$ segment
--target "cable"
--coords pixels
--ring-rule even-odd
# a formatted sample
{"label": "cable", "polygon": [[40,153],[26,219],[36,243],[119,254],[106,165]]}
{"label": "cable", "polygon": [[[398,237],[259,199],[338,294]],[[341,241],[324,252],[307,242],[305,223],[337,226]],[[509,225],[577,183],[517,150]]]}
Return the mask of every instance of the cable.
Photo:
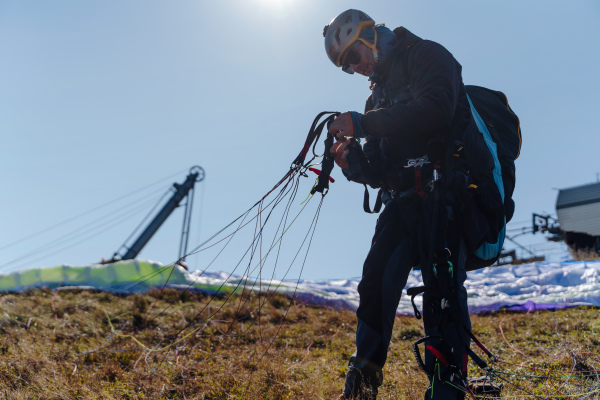
{"label": "cable", "polygon": [[1,247],[0,246],[0,250],[3,250],[17,244],[32,238],[70,222],[95,211],[102,208],[119,201],[132,195],[137,194],[141,191],[153,186],[157,184],[180,174],[186,169],[178,172],[167,177],[161,179],[151,184],[142,187],[122,196],[77,215],[68,219],[32,234],[17,240]]}
{"label": "cable", "polygon": [[[140,212],[147,207],[147,205],[154,203],[154,199],[147,200],[144,203],[138,204],[140,199],[130,203],[120,210],[122,212],[111,219],[105,219],[115,212],[108,214],[98,218],[87,225],[79,228],[60,237],[25,254],[1,265],[0,266],[0,271],[6,270],[8,266],[17,262],[31,257],[43,252],[49,248],[54,248],[62,243],[67,242],[74,239],[79,239],[84,234],[102,227],[116,219],[118,219],[122,222],[134,216],[136,212]],[[69,245],[60,250],[68,249],[74,245]],[[18,268],[13,266],[8,269],[13,269]],[[51,254],[55,254],[59,251],[54,251]],[[80,243],[83,241],[79,240],[76,243]],[[131,211],[132,207],[137,207]],[[46,256],[51,255],[46,253]],[[22,263],[17,265],[22,266]],[[39,256],[36,260],[41,258]]]}
{"label": "cable", "polygon": [[[4,264],[1,268],[1,270],[13,270],[22,267],[27,264],[47,257],[61,252],[65,250],[69,249],[94,237],[122,223],[135,216],[137,214],[131,213],[126,213],[126,218],[121,218],[122,215],[117,216],[111,220],[106,221],[101,225],[98,226],[91,229],[90,230],[101,228],[108,224],[116,219],[117,221],[109,225],[105,228],[98,232],[95,232],[83,238],[79,235],[80,240],[70,244],[50,253],[46,253],[39,257],[24,263],[17,264],[7,269],[7,264]],[[35,253],[27,257],[22,258],[28,258],[36,254]],[[140,209],[138,212],[142,211]]]}
{"label": "cable", "polygon": [[[247,248],[242,257],[233,270],[229,275],[223,282],[219,287],[216,292],[219,293],[224,286],[227,281],[231,278],[243,260],[246,256],[251,250],[254,246],[254,240],[248,248]],[[198,323],[205,321],[206,320],[202,320],[195,322],[200,315],[210,304],[214,298],[214,295],[211,299],[196,315],[188,324],[187,326],[178,331],[175,335],[182,333],[186,329]],[[241,281],[235,286],[226,300],[210,318],[218,313],[226,303],[226,302],[230,300],[233,295],[241,285]],[[305,208],[308,202],[299,212],[290,225],[295,221]],[[282,233],[282,237],[287,231]],[[173,335],[169,336],[172,337]]]}
{"label": "cable", "polygon": [[[295,184],[291,188],[286,190],[287,184],[278,195],[279,196],[268,205],[275,203],[274,207],[281,201],[278,199],[282,199],[286,197],[288,193],[292,190],[292,195],[288,201],[288,205],[284,211],[285,221],[287,221],[287,215],[289,214],[290,206],[296,196],[299,184],[299,179],[296,179]],[[230,235],[228,235],[229,239],[213,259],[206,267],[196,278],[193,282],[192,282],[185,288],[184,292],[190,289],[193,284],[204,274],[217,259],[222,253],[231,241],[235,235],[241,228],[244,220],[241,221],[239,228]],[[173,303],[172,303],[164,309],[155,317],[150,321],[154,320],[169,309]],[[212,302],[212,297],[209,303],[199,312],[202,313],[205,308]],[[289,267],[288,270],[284,276],[285,277],[289,271]],[[279,227],[275,234],[276,236],[279,229]],[[243,226],[247,225],[251,220]],[[221,289],[219,288],[217,292]]]}
{"label": "cable", "polygon": [[[292,263],[294,262],[309,234],[310,234],[310,238],[305,255],[293,294],[292,299],[295,300],[298,287],[300,283],[303,271],[313,239],[319,217],[322,204],[325,196],[323,195],[318,206],[317,210],[310,227],[308,232],[303,241],[301,246],[293,260]],[[273,339],[267,348],[251,370],[254,371],[256,366],[260,363],[274,342],[279,333],[291,306],[290,304],[282,321],[279,325],[278,329]]]}
{"label": "cable", "polygon": [[[224,240],[229,236],[230,238],[217,256],[221,254],[224,249],[231,241],[236,232],[243,227],[256,218],[255,223],[254,239],[237,264],[235,268],[217,291],[217,294],[249,254],[249,260],[246,269],[246,279],[237,281],[239,282],[232,289],[229,296],[217,311],[210,318],[218,313],[222,308],[232,297],[243,284],[245,289],[249,276],[258,269],[259,273],[258,283],[262,291],[262,272],[266,265],[267,259],[275,248],[277,248],[277,255],[269,288],[270,289],[277,265],[283,237],[305,209],[309,202],[302,202],[305,203],[293,220],[288,225],[287,222],[291,203],[296,196],[297,192],[299,179],[302,175],[306,176],[300,166],[296,164],[296,167],[291,168],[277,184],[260,200],[252,206],[248,212],[257,207],[257,215],[249,221],[244,223],[246,213],[239,217],[216,234],[203,243],[197,246],[191,253],[203,251],[215,245],[204,246],[244,216],[240,223],[240,227],[233,233],[218,241],[218,243]],[[291,193],[292,195],[285,209],[281,220],[274,235],[269,248],[267,252],[263,255],[263,238],[264,230],[274,210],[286,196]],[[294,292],[294,298],[295,298],[298,287],[310,248],[316,227],[324,196],[323,195],[318,206],[316,214],[305,238],[290,265],[285,275],[286,276],[296,259],[298,255],[303,248],[309,234],[310,238]],[[198,314],[193,319],[176,334],[162,340],[151,349],[147,351],[154,351],[152,352],[167,350],[188,337],[194,332],[188,333],[185,337],[181,338],[179,336],[185,329],[193,326],[199,322],[193,320],[200,316]],[[265,201],[269,195],[279,187],[282,183],[288,181],[277,195],[274,200],[265,206]],[[166,339],[171,340],[176,338],[175,342],[169,344],[161,349],[155,348],[160,344],[165,343]],[[262,302],[259,294],[258,304],[259,302],[259,330],[260,328],[260,310],[267,302]],[[154,274],[148,275],[155,275],[164,271],[170,268],[172,274],[174,266],[170,266],[162,268]],[[250,299],[248,298],[244,299],[242,294],[238,309]],[[130,288],[141,284],[144,280],[138,279],[135,284],[128,285]],[[264,212],[268,210],[271,204],[273,204],[265,219],[262,218]],[[250,289],[254,289],[257,283],[256,279]],[[148,348],[138,341],[142,347],[137,349]],[[293,180],[295,184],[288,188],[288,186]],[[170,274],[163,287],[169,282]],[[266,351],[258,361],[262,360],[266,353]],[[133,349],[130,348],[123,351],[132,351]],[[255,263],[254,259],[258,257],[258,261]],[[269,346],[273,344],[274,338]],[[215,297],[213,295],[211,302]],[[252,270],[253,263],[255,265]]]}
{"label": "cable", "polygon": [[[157,275],[162,273],[167,270],[174,267],[174,263],[172,263],[159,269],[139,278],[133,282],[126,282],[122,284],[122,288],[118,290],[116,289],[111,291],[111,293],[118,295],[131,292],[133,289]],[[17,316],[1,319],[0,322],[11,320],[21,320],[36,317],[70,309],[84,306],[93,302],[102,300],[110,295],[105,293],[101,293],[90,300],[60,309],[41,313],[23,316]],[[254,205],[243,214],[227,225],[201,244],[197,246],[196,251],[202,251],[201,247],[216,237],[253,209],[260,202],[258,202]],[[269,192],[265,197],[270,193],[288,177],[291,180],[295,175],[288,172],[284,178],[272,189]],[[238,228],[237,231],[242,228]]]}
{"label": "cable", "polygon": [[[179,336],[183,331],[192,326],[195,325],[194,321],[210,303],[214,299],[213,295],[206,306],[198,313],[194,319],[184,327],[174,334],[170,335],[153,346],[153,347],[157,347],[166,341],[175,338],[179,337]],[[146,350],[154,352],[161,351],[165,350],[171,347],[177,343],[183,340],[197,330],[195,330],[182,338],[178,339],[174,342],[167,345],[159,349],[149,349],[146,347],[144,347]],[[233,294],[237,292],[242,282],[238,282],[238,283],[232,290],[230,295],[225,301],[218,309],[210,318],[218,313],[222,308],[231,298]],[[244,255],[238,264],[237,263],[236,269],[244,258],[247,253],[253,248],[256,248],[252,244],[246,251]],[[218,293],[229,278],[227,278],[221,285],[217,290],[217,294]],[[294,220],[294,222],[305,208],[308,202],[300,211]],[[256,234],[253,242],[254,244],[256,241]],[[231,277],[235,270],[233,270],[229,277]],[[283,235],[285,233],[285,232],[281,234]],[[206,321],[204,320],[199,322]],[[285,186],[284,189],[285,191]]]}
{"label": "cable", "polygon": [[[201,190],[200,197],[200,203],[198,207],[199,208],[198,213],[198,227],[196,235],[197,239],[196,241],[199,241],[201,237],[202,219],[202,215],[204,203],[205,189],[205,183],[206,178],[200,183],[203,183],[202,187],[199,189]],[[198,259],[199,257],[197,252],[194,256],[193,261],[193,266],[189,269],[197,269],[198,263]]]}
{"label": "cable", "polygon": [[[214,300],[215,296],[212,296],[208,303],[204,306],[188,324],[177,332],[168,336],[153,347],[157,347],[166,341],[177,337],[185,330],[190,327],[198,323],[203,322],[207,320],[203,320],[196,322],[195,321],[199,316],[210,304]],[[233,274],[250,250],[255,249],[254,243],[256,243],[257,236],[255,234],[255,239],[246,251],[240,260],[237,264],[234,270],[230,273],[228,278],[224,280],[216,292],[219,293],[224,285]],[[229,296],[221,306],[208,319],[217,314],[222,308],[231,298],[233,294],[237,292],[240,287],[242,283],[238,281],[238,284],[234,287],[232,289]],[[182,340],[181,338],[175,342],[170,344],[164,348],[156,350],[157,351],[163,350],[173,346],[176,343]],[[274,201],[281,197],[281,195],[287,186],[287,183],[278,196],[270,204]],[[294,220],[295,221],[306,206],[306,204],[300,211]],[[279,205],[279,201],[275,203]],[[258,215],[253,218],[253,219],[258,217]],[[261,232],[264,227],[264,225],[261,229]],[[260,202],[256,203],[260,205]],[[191,333],[187,335],[188,337]],[[248,271],[248,268],[245,270]],[[244,226],[248,224],[246,223]],[[285,234],[285,232],[281,235]],[[196,331],[194,330],[192,333]]]}

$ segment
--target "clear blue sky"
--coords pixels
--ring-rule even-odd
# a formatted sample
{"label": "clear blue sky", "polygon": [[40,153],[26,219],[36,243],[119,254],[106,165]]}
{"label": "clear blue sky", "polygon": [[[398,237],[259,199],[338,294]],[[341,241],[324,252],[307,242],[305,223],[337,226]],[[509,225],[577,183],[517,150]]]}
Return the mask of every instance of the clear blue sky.
{"label": "clear blue sky", "polygon": [[[5,246],[166,177],[147,198],[149,203],[118,225],[88,240],[80,234],[81,243],[49,246],[37,256],[0,268],[4,272],[25,267],[91,263],[113,254],[171,182],[182,181],[191,165],[201,165],[208,175],[196,200],[202,199],[201,221],[195,220],[191,239],[195,244],[220,229],[261,197],[283,174],[300,149],[312,118],[322,110],[362,110],[369,90],[365,77],[347,75],[334,67],[325,56],[321,29],[336,15],[347,8],[359,8],[390,29],[402,25],[423,38],[435,40],[447,47],[462,64],[464,82],[503,90],[522,121],[523,149],[517,164],[516,213],[512,230],[526,225],[534,212],[555,213],[556,189],[595,181],[599,172],[597,112],[600,106],[600,2],[594,0],[562,1],[341,1],[337,0],[105,1],[26,1],[0,0],[0,130],[2,137],[0,213],[0,265],[5,264],[103,215],[92,214],[9,247]],[[362,212],[362,187],[345,181],[338,170],[332,174],[338,179],[325,200],[315,240],[303,277],[314,279],[359,276],[377,217]],[[176,260],[182,214],[179,209],[140,256],[166,263]],[[297,199],[304,198],[312,185],[306,180]],[[212,269],[232,270],[225,261]],[[191,267],[202,267],[205,260],[196,258]],[[114,211],[127,202],[105,208],[102,212]],[[542,242],[540,235],[524,241]]]}

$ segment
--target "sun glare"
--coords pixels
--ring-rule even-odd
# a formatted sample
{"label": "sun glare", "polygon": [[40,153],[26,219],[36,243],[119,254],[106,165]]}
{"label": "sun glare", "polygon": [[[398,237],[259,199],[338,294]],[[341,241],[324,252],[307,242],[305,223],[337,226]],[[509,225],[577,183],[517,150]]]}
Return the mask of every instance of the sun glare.
{"label": "sun glare", "polygon": [[289,4],[293,2],[295,0],[256,0],[260,3],[268,5],[276,5]]}
{"label": "sun glare", "polygon": [[285,14],[291,12],[297,0],[255,0],[260,6],[264,7],[264,10],[272,12],[278,14]]}

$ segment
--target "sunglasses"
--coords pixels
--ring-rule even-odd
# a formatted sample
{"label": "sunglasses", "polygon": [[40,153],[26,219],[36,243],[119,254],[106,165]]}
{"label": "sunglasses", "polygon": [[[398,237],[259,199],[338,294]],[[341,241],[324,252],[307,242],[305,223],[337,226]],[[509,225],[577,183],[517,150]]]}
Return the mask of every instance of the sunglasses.
{"label": "sunglasses", "polygon": [[350,68],[351,63],[352,64],[357,64],[361,61],[361,56],[354,48],[350,48],[352,49],[349,49],[347,54],[342,64],[343,68],[346,69]]}

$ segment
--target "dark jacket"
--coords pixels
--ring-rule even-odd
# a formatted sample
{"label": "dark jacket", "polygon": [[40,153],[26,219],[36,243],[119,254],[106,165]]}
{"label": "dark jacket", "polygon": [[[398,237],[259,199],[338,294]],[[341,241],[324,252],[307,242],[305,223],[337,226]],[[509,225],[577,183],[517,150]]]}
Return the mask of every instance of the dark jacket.
{"label": "dark jacket", "polygon": [[[462,68],[449,51],[436,42],[421,39],[401,26],[393,31],[399,41],[375,67],[372,80],[375,84],[366,104],[365,111],[361,118],[361,125],[367,136],[363,149],[372,169],[371,174],[379,178],[379,185],[375,184],[372,176],[366,180],[352,156],[348,159],[352,165],[346,176],[351,180],[376,186],[391,186],[395,189],[402,190],[414,184],[414,168],[405,168],[407,160],[421,157],[429,153],[429,171],[437,159],[444,156],[435,152],[436,148],[446,147],[455,140],[462,140],[464,136],[480,135],[473,122],[461,75]],[[493,159],[489,159],[472,165],[484,165],[485,175],[493,169]]]}
{"label": "dark jacket", "polygon": [[[493,176],[494,161],[482,135],[475,124],[462,80],[460,65],[445,48],[434,42],[420,39],[404,28],[397,28],[394,32],[398,39],[397,43],[385,58],[375,66],[372,80],[376,83],[366,105],[366,112],[361,117],[361,125],[367,137],[362,154],[354,148],[348,156],[349,169],[344,172],[348,179],[375,187],[386,188],[384,202],[391,201],[391,191],[420,195],[424,199],[428,180],[432,174],[433,166],[438,160],[443,162],[442,174],[446,175],[444,182],[454,210],[461,217],[467,250],[471,253],[485,240],[491,243],[497,242],[499,230],[504,226],[504,214],[502,200]],[[414,168],[407,168],[408,160],[426,156],[429,162],[418,171]]]}

